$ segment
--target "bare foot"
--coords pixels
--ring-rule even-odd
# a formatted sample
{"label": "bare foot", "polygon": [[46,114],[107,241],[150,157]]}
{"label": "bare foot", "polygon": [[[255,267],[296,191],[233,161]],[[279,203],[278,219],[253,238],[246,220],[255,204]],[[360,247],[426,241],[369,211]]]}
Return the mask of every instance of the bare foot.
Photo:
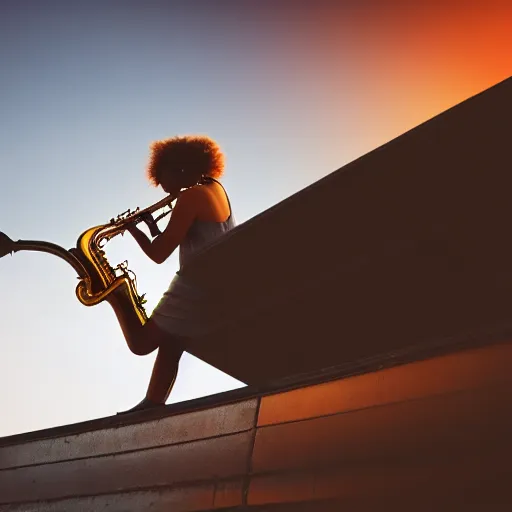
{"label": "bare foot", "polygon": [[149,409],[160,408],[165,407],[165,403],[160,403],[154,402],[146,398],[144,398],[141,402],[132,408],[128,410],[120,412],[117,413],[117,415],[127,414],[129,413],[136,412]]}

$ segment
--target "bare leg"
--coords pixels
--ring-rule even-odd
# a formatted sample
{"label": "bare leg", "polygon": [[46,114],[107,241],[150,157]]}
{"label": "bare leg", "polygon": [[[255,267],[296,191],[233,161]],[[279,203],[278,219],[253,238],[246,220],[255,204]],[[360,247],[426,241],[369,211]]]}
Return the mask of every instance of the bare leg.
{"label": "bare leg", "polygon": [[146,355],[158,349],[146,397],[140,404],[126,412],[144,409],[160,405],[164,405],[169,396],[177,376],[179,361],[183,352],[179,339],[163,331],[149,319],[143,326],[134,310],[130,300],[121,287],[110,294],[106,299],[111,305],[118,319],[129,349],[136,355]]}
{"label": "bare leg", "polygon": [[183,352],[181,349],[177,348],[170,344],[162,344],[158,351],[155,361],[152,374],[148,388],[146,398],[152,402],[157,403],[165,403],[169,396],[177,376],[179,361]]}
{"label": "bare leg", "polygon": [[158,349],[158,353],[155,361],[152,374],[146,395],[144,399],[134,407],[120,414],[134,412],[164,406],[171,392],[175,382],[178,370],[179,362],[183,351],[170,344],[164,344]]}

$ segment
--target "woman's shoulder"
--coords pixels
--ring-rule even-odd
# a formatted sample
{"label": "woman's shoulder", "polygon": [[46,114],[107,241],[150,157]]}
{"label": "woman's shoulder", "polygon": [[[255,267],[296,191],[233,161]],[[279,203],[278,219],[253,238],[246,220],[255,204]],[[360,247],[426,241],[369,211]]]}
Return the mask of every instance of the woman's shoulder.
{"label": "woman's shoulder", "polygon": [[194,198],[198,198],[211,197],[217,195],[224,195],[225,191],[223,187],[220,183],[216,181],[212,181],[211,183],[198,184],[191,187],[182,192],[182,195],[185,194],[189,197]]}
{"label": "woman's shoulder", "polygon": [[208,186],[200,185],[196,185],[183,190],[180,194],[178,200],[181,204],[186,205],[189,207],[199,206],[204,204],[205,200],[211,199],[213,191]]}
{"label": "woman's shoulder", "polygon": [[175,214],[179,210],[193,211],[197,211],[197,206],[200,202],[197,192],[193,191],[190,187],[180,192],[173,209]]}
{"label": "woman's shoulder", "polygon": [[231,210],[229,200],[223,186],[216,181],[211,183],[198,185],[191,187],[184,192],[184,199],[187,204],[196,211],[199,219],[212,222],[223,222],[227,216],[231,216]]}

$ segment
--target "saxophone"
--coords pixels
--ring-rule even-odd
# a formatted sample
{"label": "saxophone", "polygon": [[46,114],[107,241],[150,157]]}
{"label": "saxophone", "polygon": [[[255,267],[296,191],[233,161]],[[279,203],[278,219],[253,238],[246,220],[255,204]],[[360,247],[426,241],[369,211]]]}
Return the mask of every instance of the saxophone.
{"label": "saxophone", "polygon": [[[152,236],[156,236],[160,233],[156,223],[172,211],[172,202],[177,198],[171,195],[142,210],[137,207],[134,211],[128,210],[111,219],[108,223],[89,228],[79,236],[75,247],[68,250],[56,244],[50,242],[33,240],[22,240],[14,241],[0,231],[0,257],[12,252],[27,251],[36,251],[49,253],[59,257],[71,265],[78,275],[79,282],[75,290],[76,296],[81,303],[86,306],[92,306],[98,304],[104,300],[115,290],[122,287],[129,298],[129,303],[143,326],[149,320],[144,308],[145,300],[143,295],[138,294],[136,283],[135,274],[129,270],[127,261],[121,263],[114,267],[107,260],[104,249],[106,243],[116,236],[123,233],[129,224],[137,224],[144,221],[148,224]],[[158,210],[164,210],[156,217],[152,217]]]}

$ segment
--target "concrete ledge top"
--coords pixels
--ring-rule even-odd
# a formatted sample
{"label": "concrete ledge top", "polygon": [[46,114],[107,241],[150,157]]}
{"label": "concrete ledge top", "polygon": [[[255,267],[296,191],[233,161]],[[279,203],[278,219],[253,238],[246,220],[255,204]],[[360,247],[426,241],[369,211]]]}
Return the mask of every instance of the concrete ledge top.
{"label": "concrete ledge top", "polygon": [[169,405],[160,409],[143,411],[100,418],[82,422],[8,436],[0,438],[0,447],[23,444],[38,440],[56,438],[105,429],[110,429],[154,421],[173,416],[184,415],[200,411],[210,410],[231,404],[260,399],[265,396],[280,394],[291,390],[379,370],[390,367],[431,358],[436,356],[498,343],[512,339],[512,323],[498,327],[494,331],[466,333],[457,338],[440,339],[426,344],[412,346],[403,350],[399,350],[356,361],[350,364],[333,366],[309,373],[293,376],[274,382],[270,382],[265,386],[250,386]]}

